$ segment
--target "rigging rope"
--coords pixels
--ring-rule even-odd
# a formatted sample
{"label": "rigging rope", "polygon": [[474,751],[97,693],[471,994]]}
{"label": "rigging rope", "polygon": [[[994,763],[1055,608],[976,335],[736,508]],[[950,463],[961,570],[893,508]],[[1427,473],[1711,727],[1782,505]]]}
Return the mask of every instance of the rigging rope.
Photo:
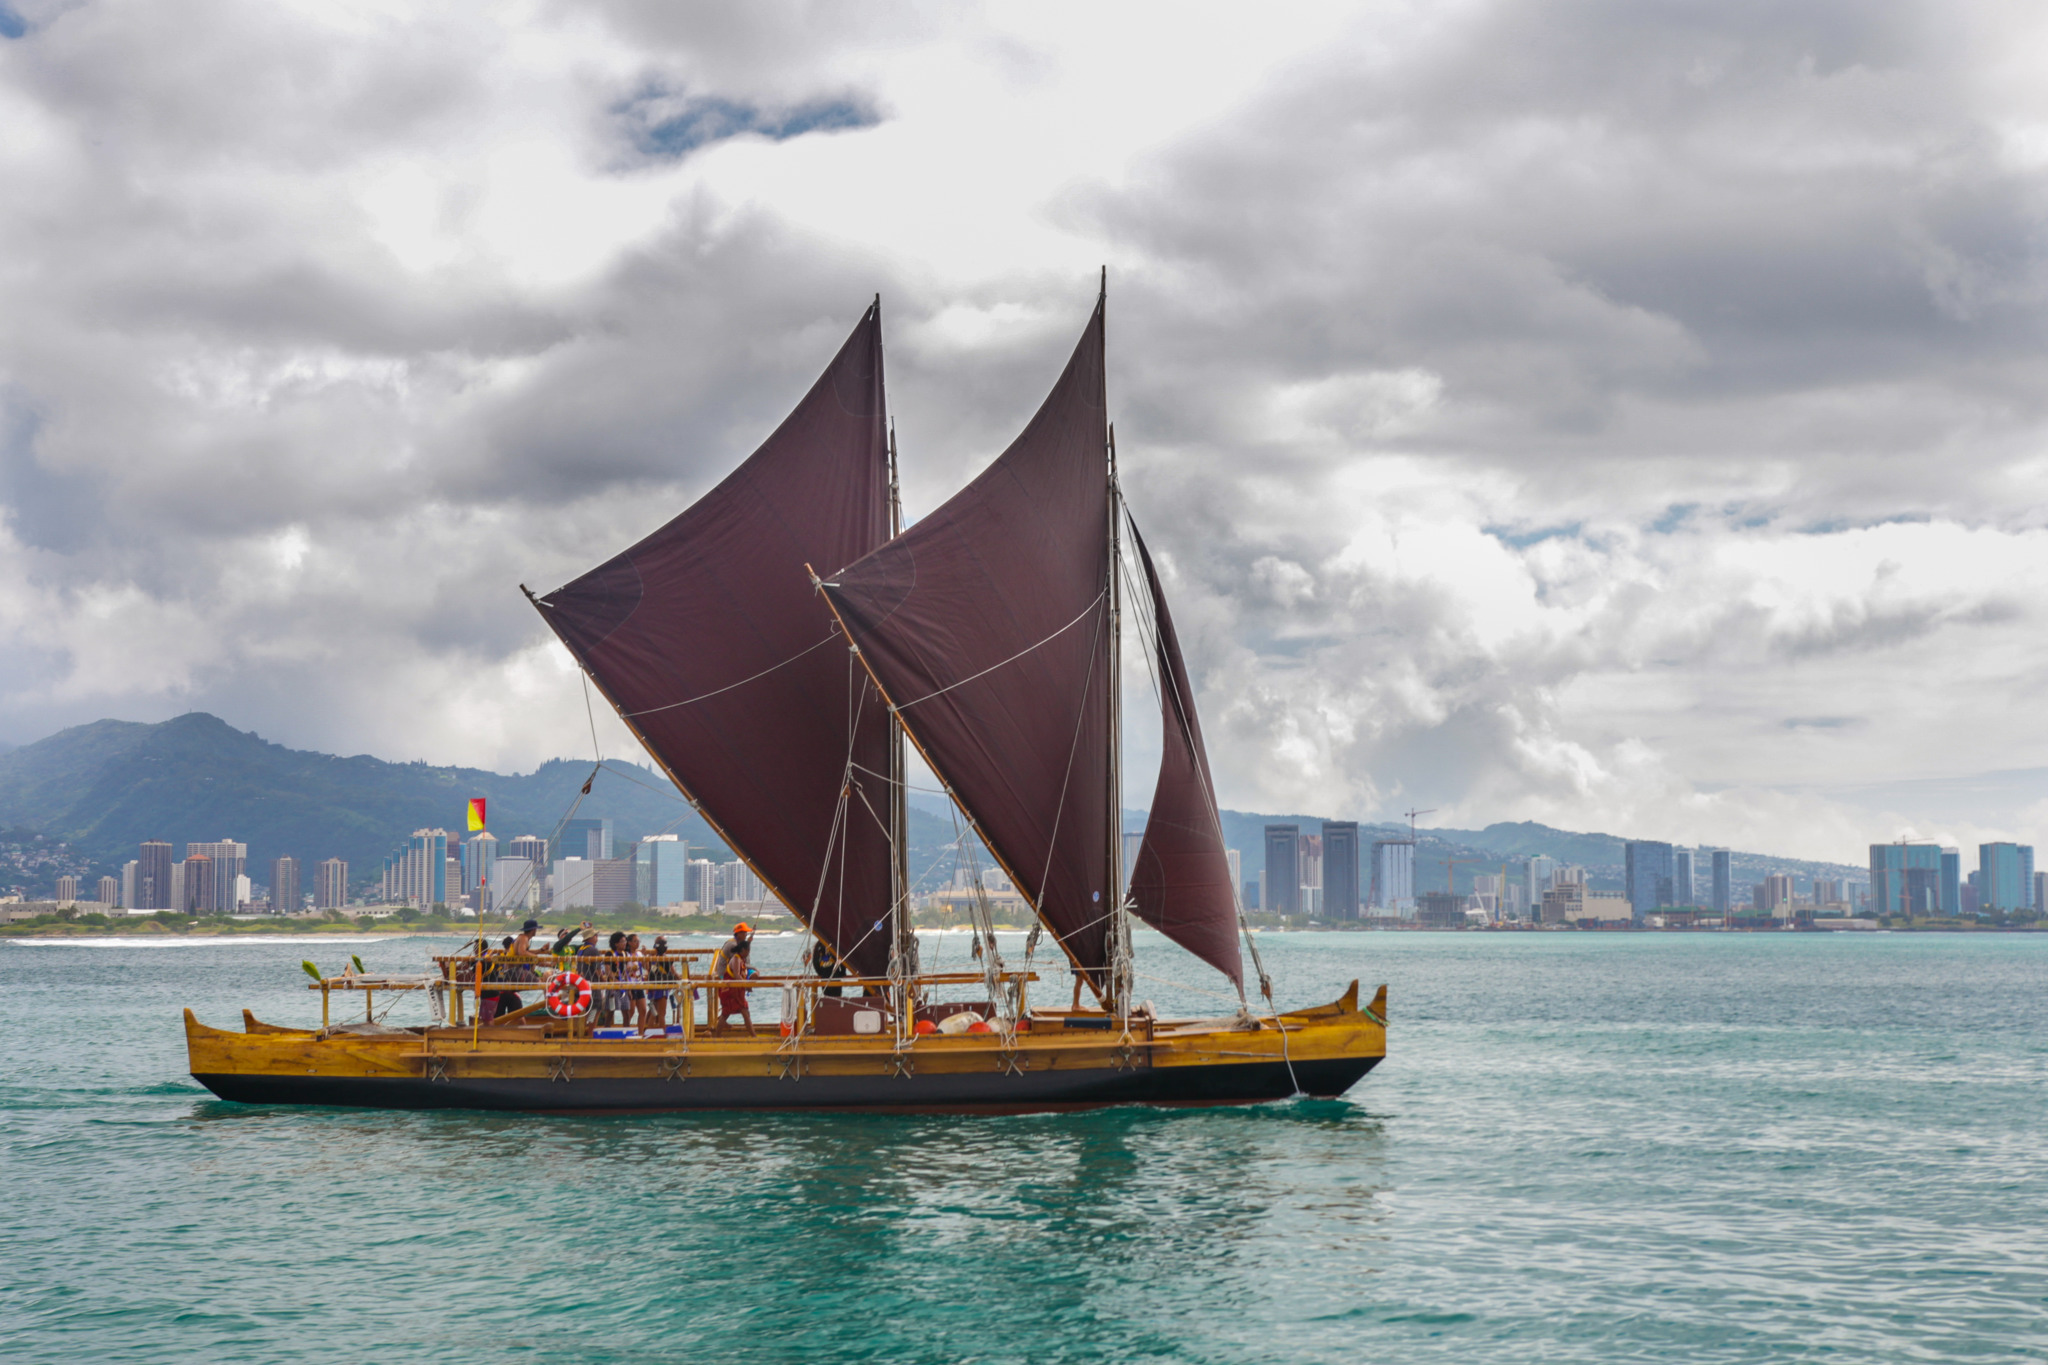
{"label": "rigging rope", "polygon": [[777,671],[793,663],[838,638],[839,633],[836,629],[823,639],[791,656],[754,674],[720,688],[672,703],[640,710],[620,713],[623,717],[630,718],[653,714],[672,709],[695,704],[743,686]]}
{"label": "rigging rope", "polygon": [[899,704],[895,709],[899,712],[937,697],[995,671],[1045,645],[1085,619],[1106,596],[1106,588],[1072,620],[1045,637],[1001,661],[953,683],[910,701]]}

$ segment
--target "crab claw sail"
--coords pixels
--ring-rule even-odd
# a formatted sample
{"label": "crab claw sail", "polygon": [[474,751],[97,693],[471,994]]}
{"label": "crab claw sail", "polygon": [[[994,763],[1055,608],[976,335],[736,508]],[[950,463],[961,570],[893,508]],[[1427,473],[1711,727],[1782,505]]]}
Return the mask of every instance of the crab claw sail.
{"label": "crab claw sail", "polygon": [[1116,893],[1111,774],[1110,515],[1101,301],[1061,377],[1023,433],[985,470],[945,504],[866,557],[846,562],[822,588],[911,737],[1078,970],[1103,989]]}
{"label": "crab claw sail", "polygon": [[671,777],[774,894],[862,975],[886,971],[889,936],[873,927],[888,916],[892,895],[888,811],[891,732],[888,714],[812,588],[804,565],[848,563],[881,545],[889,536],[889,469],[879,303],[870,309],[810,391],[759,449],[702,499],[631,548],[537,601],[544,617]]}
{"label": "crab claw sail", "polygon": [[1161,765],[1146,827],[1131,876],[1130,893],[1134,911],[1141,919],[1224,974],[1242,989],[1236,903],[1210,772],[1186,667],[1154,563],[1133,522],[1132,535],[1145,575],[1156,633],[1152,642],[1158,666],[1163,716]]}

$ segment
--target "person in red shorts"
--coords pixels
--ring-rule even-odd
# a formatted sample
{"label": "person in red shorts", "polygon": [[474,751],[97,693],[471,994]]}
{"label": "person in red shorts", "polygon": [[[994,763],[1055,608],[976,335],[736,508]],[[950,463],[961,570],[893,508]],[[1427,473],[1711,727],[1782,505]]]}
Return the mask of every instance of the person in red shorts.
{"label": "person in red shorts", "polygon": [[[714,963],[714,976],[720,981],[743,981],[754,974],[750,964],[751,946],[751,931],[748,925],[741,923],[735,927],[733,938],[721,946]],[[716,1026],[722,1029],[729,1018],[736,1014],[741,1017],[750,1035],[755,1032],[745,986],[731,987],[721,985],[715,992]]]}

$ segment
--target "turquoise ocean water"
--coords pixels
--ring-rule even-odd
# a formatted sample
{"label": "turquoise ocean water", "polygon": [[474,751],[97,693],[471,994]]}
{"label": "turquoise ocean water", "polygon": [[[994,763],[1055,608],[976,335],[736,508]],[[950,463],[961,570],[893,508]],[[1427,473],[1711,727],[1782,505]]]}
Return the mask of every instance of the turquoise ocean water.
{"label": "turquoise ocean water", "polygon": [[[1016,1118],[719,1115],[602,1119],[245,1108],[215,1101],[185,1077],[179,1008],[227,1026],[245,1005],[280,1023],[318,1017],[297,960],[339,965],[351,945],[309,943],[0,945],[0,1141],[8,1198],[0,1204],[0,1356],[10,1361],[1270,1361],[1899,1362],[2048,1359],[2048,936],[1267,935],[1260,941],[1288,1004],[1331,999],[1352,976],[1391,983],[1391,1059],[1344,1099],[1211,1112],[1120,1111]],[[1206,987],[1186,961],[1141,935],[1146,991],[1161,1003],[1211,1007],[1161,977]],[[429,945],[395,939],[356,947],[373,969],[416,970]]]}

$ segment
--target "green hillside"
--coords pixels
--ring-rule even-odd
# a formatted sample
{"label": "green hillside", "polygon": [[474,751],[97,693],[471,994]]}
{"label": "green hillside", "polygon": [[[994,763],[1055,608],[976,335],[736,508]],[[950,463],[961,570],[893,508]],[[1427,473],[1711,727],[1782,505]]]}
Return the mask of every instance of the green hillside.
{"label": "green hillside", "polygon": [[[731,855],[661,773],[633,764],[610,760],[576,805],[594,766],[590,760],[553,760],[525,776],[292,750],[235,729],[208,713],[191,713],[156,725],[103,719],[0,754],[0,826],[14,842],[36,834],[68,844],[75,859],[14,858],[15,876],[30,897],[52,894],[57,873],[116,874],[144,839],[167,839],[180,857],[187,842],[232,839],[248,844],[250,877],[266,882],[270,860],[288,854],[309,868],[326,857],[344,857],[358,886],[380,873],[383,859],[418,828],[464,831],[469,797],[487,798],[492,832],[504,840],[527,834],[550,837],[574,805],[577,817],[610,818],[620,841],[673,832],[719,861]],[[913,867],[927,867],[951,834],[945,823],[914,810],[910,823]]]}
{"label": "green hillside", "polygon": [[[310,865],[335,855],[347,860],[358,886],[378,873],[384,860],[415,828],[463,829],[469,797],[488,799],[491,830],[501,838],[554,834],[593,774],[590,760],[553,760],[525,776],[293,750],[235,729],[211,714],[192,713],[158,724],[100,720],[0,754],[0,876],[11,874],[30,897],[50,895],[58,873],[115,874],[143,839],[168,839],[182,856],[184,843],[232,838],[248,844],[251,879],[265,881],[270,859],[289,854]],[[1417,880],[1425,887],[1441,886],[1445,858],[1457,858],[1456,885],[1467,891],[1474,875],[1537,853],[1586,866],[1596,884],[1619,885],[1623,840],[1611,835],[1574,833],[1527,822],[1495,824],[1483,830],[1422,829]],[[611,818],[620,840],[672,832],[722,860],[723,846],[662,775],[645,767],[613,761],[597,774],[576,815]],[[932,883],[950,876],[952,825],[941,801],[919,795],[911,802],[909,851],[912,874]],[[1314,833],[1321,816],[1279,815],[1222,811],[1226,843],[1242,851],[1245,877],[1256,878],[1263,856],[1263,825],[1292,822]],[[1813,875],[1856,875],[1859,868],[1740,853],[1734,859],[1737,887],[1745,888],[1771,871],[1790,871],[1805,884]],[[1404,825],[1361,826],[1361,844],[1405,830]],[[1142,812],[1125,812],[1128,829],[1143,829]],[[45,845],[58,840],[69,846],[66,855],[52,856]]]}

